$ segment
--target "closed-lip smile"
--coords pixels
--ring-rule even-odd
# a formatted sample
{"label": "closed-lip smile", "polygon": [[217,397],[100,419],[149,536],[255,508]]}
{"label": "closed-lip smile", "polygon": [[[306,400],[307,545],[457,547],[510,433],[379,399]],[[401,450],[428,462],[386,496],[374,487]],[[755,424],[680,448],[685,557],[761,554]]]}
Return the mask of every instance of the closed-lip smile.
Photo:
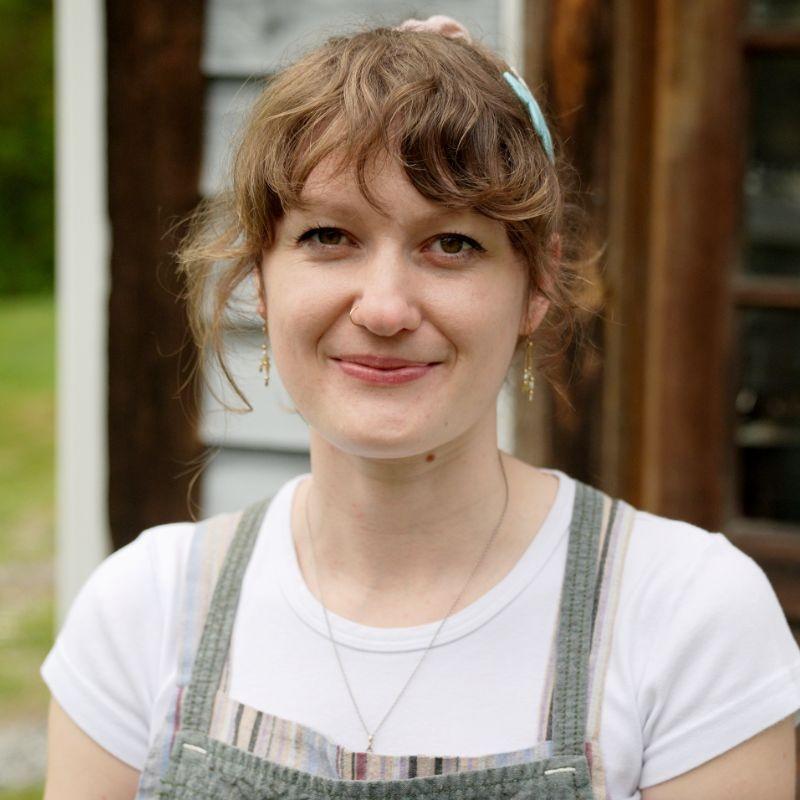
{"label": "closed-lip smile", "polygon": [[425,366],[437,362],[417,361],[412,361],[406,359],[365,354],[349,354],[335,357],[335,360],[344,361],[358,364],[377,369],[396,369],[404,367]]}
{"label": "closed-lip smile", "polygon": [[348,376],[364,384],[389,387],[405,384],[421,379],[435,369],[440,362],[431,362],[413,361],[406,359],[365,354],[349,354],[344,356],[332,358],[342,372]]}

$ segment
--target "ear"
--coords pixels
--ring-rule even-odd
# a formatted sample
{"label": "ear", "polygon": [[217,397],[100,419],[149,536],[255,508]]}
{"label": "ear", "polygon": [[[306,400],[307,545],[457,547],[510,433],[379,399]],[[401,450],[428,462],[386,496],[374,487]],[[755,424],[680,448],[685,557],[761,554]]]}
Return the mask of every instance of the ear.
{"label": "ear", "polygon": [[[520,332],[521,336],[529,336],[539,327],[549,308],[550,302],[539,288],[531,292]],[[562,247],[560,234],[556,233],[552,235],[549,246],[552,269],[556,271],[561,260]],[[551,284],[552,278],[548,275],[545,279],[546,284]]]}
{"label": "ear", "polygon": [[550,301],[538,290],[531,293],[520,331],[520,335],[525,336],[531,335],[538,328],[545,316],[550,305]]}
{"label": "ear", "polygon": [[256,286],[257,296],[257,311],[262,320],[266,321],[266,299],[263,278],[260,264],[252,269],[252,276]]}

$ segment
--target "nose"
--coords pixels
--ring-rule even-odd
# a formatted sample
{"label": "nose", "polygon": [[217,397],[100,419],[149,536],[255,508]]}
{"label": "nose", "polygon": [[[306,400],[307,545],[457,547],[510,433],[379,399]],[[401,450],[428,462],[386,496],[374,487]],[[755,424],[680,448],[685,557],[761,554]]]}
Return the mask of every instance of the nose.
{"label": "nose", "polygon": [[361,326],[378,336],[390,337],[404,330],[414,330],[420,325],[422,317],[416,297],[413,267],[398,249],[385,247],[377,251],[363,266],[360,276],[360,287],[352,302],[350,318],[354,324]]}

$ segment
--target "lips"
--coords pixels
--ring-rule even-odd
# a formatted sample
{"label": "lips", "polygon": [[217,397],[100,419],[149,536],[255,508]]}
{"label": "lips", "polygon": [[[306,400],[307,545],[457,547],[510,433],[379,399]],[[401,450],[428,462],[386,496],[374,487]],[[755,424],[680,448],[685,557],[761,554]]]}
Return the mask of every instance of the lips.
{"label": "lips", "polygon": [[418,380],[438,367],[439,362],[424,362],[401,359],[367,355],[357,355],[331,359],[336,363],[343,373],[364,383],[375,385],[393,386]]}
{"label": "lips", "polygon": [[415,361],[399,358],[381,356],[365,354],[349,354],[335,358],[339,361],[358,364],[376,369],[382,369],[387,370],[408,367],[421,367],[437,362],[423,361]]}

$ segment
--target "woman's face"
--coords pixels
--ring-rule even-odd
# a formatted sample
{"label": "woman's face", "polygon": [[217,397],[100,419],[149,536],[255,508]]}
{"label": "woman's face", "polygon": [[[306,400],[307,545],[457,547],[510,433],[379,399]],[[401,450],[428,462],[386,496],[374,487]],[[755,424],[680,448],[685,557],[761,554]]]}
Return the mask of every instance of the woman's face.
{"label": "woman's face", "polygon": [[[510,246],[503,224],[471,211],[452,211],[419,195],[397,164],[387,159],[370,170],[370,187],[386,215],[369,205],[360,192],[352,172],[334,174],[335,161],[324,162],[310,174],[302,195],[308,209],[290,209],[277,225],[275,244],[263,255],[262,272],[268,334],[276,368],[303,419],[328,441],[348,453],[375,458],[401,458],[420,454],[464,436],[494,418],[497,398],[519,334],[532,331],[546,311],[546,302],[538,293],[528,304],[525,268]],[[378,369],[357,364],[371,359],[402,359],[418,366]]]}

